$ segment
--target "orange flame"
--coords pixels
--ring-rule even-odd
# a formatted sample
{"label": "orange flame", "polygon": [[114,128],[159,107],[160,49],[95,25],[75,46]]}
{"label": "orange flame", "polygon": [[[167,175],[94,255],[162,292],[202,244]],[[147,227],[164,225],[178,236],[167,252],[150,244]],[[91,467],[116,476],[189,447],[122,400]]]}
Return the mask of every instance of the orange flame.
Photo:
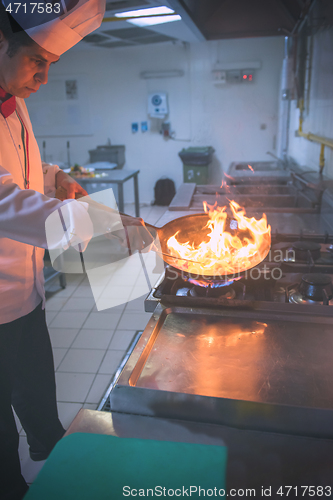
{"label": "orange flame", "polygon": [[[225,192],[230,193],[230,186],[228,185],[226,180],[222,179],[220,189],[223,188]],[[225,174],[224,174],[225,176],[227,175]]]}
{"label": "orange flame", "polygon": [[228,202],[233,216],[229,217],[226,211],[227,207],[220,207],[210,206],[204,201],[205,212],[210,216],[206,226],[208,234],[203,234],[200,244],[196,245],[192,242],[181,243],[177,240],[180,230],[168,239],[167,246],[171,255],[195,262],[180,262],[182,268],[188,272],[208,276],[225,276],[242,272],[253,267],[262,261],[269,252],[271,228],[267,223],[266,214],[260,220],[246,217],[245,212],[235,201]]}
{"label": "orange flame", "polygon": [[254,172],[254,170],[251,165],[248,164],[248,168],[253,172]]}

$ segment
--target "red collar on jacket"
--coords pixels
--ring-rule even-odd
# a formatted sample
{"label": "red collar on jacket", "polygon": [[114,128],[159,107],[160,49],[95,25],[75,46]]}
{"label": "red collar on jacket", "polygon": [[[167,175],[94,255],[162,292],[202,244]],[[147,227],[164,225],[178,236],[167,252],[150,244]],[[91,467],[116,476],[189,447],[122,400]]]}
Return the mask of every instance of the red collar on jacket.
{"label": "red collar on jacket", "polygon": [[0,103],[0,113],[6,118],[12,114],[15,111],[16,107],[16,101],[15,96],[11,96],[13,95],[6,93],[0,86],[0,101],[2,101],[2,103]]}

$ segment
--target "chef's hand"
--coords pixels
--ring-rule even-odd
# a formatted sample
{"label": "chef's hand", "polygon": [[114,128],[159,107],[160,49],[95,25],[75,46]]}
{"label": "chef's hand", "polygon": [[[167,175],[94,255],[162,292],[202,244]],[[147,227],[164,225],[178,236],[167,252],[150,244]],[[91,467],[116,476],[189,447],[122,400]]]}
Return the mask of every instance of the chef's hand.
{"label": "chef's hand", "polygon": [[153,237],[146,227],[143,219],[130,216],[109,208],[92,200],[83,199],[88,202],[89,209],[88,210],[94,229],[94,234],[96,237],[103,236],[117,244],[124,249],[128,249],[130,254],[138,251],[149,251],[150,247],[153,242]]}
{"label": "chef's hand", "polygon": [[136,251],[145,252],[150,250],[154,240],[151,234],[146,227],[143,219],[130,216],[124,214],[120,214],[122,225],[123,223],[123,229],[114,233],[121,240],[121,244],[129,249],[130,253],[135,253]]}
{"label": "chef's hand", "polygon": [[69,175],[61,170],[56,173],[56,188],[63,187],[67,192],[67,199],[72,199],[79,198],[84,196],[88,196],[88,193]]}

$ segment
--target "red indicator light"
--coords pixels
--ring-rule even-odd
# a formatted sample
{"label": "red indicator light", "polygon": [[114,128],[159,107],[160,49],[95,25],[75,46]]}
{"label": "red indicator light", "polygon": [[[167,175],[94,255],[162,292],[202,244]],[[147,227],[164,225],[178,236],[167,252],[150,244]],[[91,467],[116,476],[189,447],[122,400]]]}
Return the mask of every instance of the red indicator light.
{"label": "red indicator light", "polygon": [[249,75],[249,80],[252,81],[252,75],[253,74]]}
{"label": "red indicator light", "polygon": [[243,79],[247,79],[247,75],[244,74],[243,77]]}

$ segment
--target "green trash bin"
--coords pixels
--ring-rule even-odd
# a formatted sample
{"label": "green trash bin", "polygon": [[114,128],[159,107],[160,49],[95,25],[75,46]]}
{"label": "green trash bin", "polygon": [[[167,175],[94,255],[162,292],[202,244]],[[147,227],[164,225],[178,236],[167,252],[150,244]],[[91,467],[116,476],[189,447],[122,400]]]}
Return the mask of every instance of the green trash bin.
{"label": "green trash bin", "polygon": [[185,183],[208,184],[209,180],[209,166],[212,160],[212,156],[214,152],[214,148],[210,147],[189,147],[178,153],[183,163],[183,178]]}
{"label": "green trash bin", "polygon": [[183,183],[195,183],[201,185],[208,184],[209,176],[209,165],[198,166],[192,165],[183,164]]}

